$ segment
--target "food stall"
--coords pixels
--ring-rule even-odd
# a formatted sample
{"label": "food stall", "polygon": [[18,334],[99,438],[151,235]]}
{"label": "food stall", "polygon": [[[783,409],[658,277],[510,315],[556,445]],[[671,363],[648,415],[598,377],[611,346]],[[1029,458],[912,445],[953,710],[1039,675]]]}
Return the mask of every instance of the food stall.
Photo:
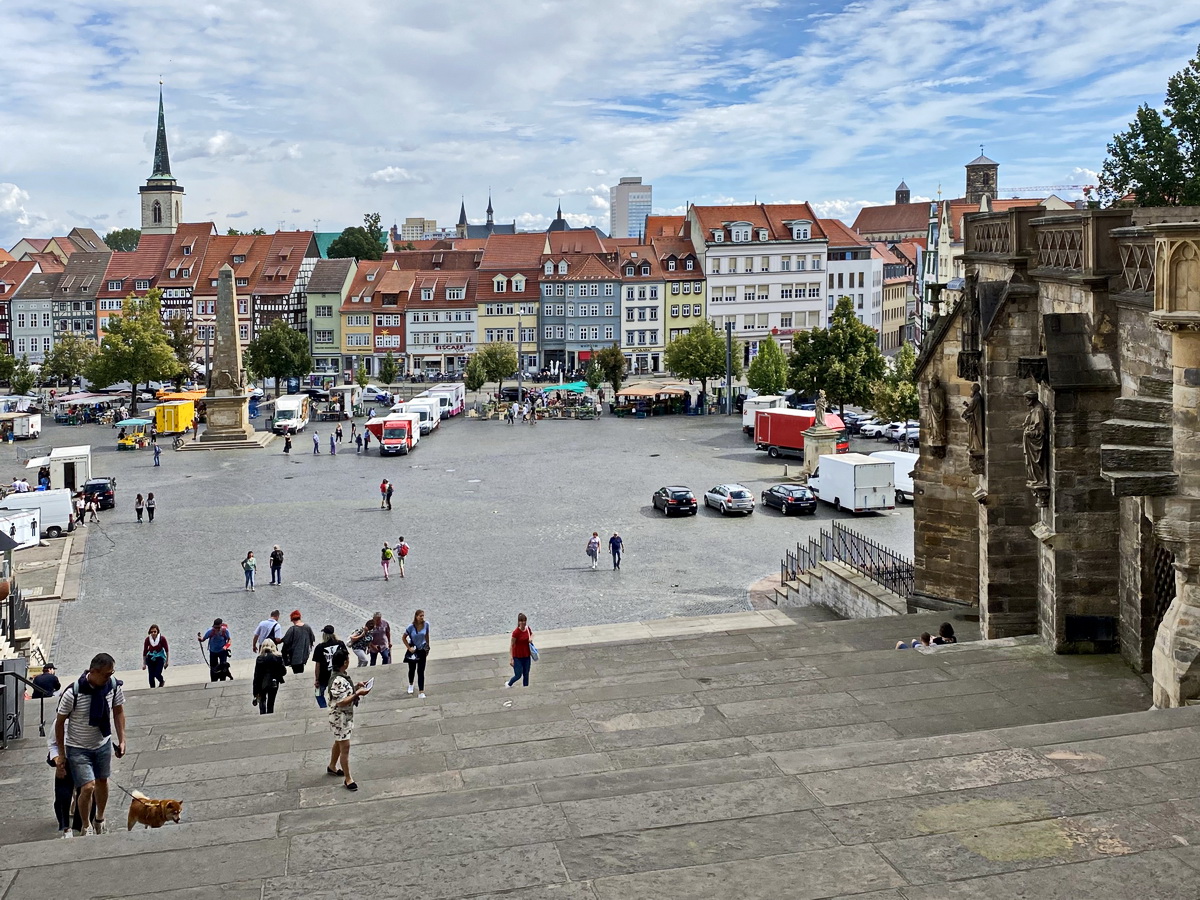
{"label": "food stall", "polygon": [[54,448],[49,455],[30,459],[26,464],[26,469],[39,470],[39,476],[44,469],[50,478],[50,489],[67,489],[73,491],[81,490],[86,481],[92,477],[90,444],[71,447]]}
{"label": "food stall", "polygon": [[191,429],[196,413],[195,403],[189,399],[175,399],[160,403],[154,410],[156,431],[160,434],[169,435],[183,434]]}
{"label": "food stall", "polygon": [[120,430],[118,434],[117,450],[133,450],[142,449],[149,445],[149,428],[153,424],[150,419],[136,418],[128,418],[115,423]]}
{"label": "food stall", "polygon": [[618,417],[631,416],[642,417],[684,413],[688,405],[687,399],[690,393],[686,387],[663,384],[643,383],[624,387],[617,394],[612,406],[612,413]]}

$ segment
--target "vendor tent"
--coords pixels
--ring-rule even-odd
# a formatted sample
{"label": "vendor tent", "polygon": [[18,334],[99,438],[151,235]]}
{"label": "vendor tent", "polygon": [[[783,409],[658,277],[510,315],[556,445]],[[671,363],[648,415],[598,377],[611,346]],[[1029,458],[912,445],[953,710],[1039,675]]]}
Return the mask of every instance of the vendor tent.
{"label": "vendor tent", "polygon": [[539,388],[543,394],[549,394],[558,391],[564,391],[579,394],[584,394],[588,389],[588,384],[584,381],[575,382],[556,385],[550,385]]}

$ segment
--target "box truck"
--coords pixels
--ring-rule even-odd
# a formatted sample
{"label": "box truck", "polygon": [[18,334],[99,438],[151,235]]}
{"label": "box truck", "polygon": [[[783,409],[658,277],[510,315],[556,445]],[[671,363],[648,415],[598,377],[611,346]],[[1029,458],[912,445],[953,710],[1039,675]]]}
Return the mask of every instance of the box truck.
{"label": "box truck", "polygon": [[389,416],[382,418],[369,419],[365,427],[377,440],[380,455],[407,455],[414,446],[412,417],[405,415]]}
{"label": "box truck", "polygon": [[32,510],[38,512],[38,527],[41,534],[47,537],[56,538],[74,530],[72,491],[64,489],[11,493],[0,500],[0,510]]}
{"label": "box truck", "polygon": [[446,418],[461,415],[465,410],[465,385],[461,383],[446,383],[435,386],[426,393],[430,396],[438,398],[442,405],[441,417]]}
{"label": "box truck", "polygon": [[808,486],[818,498],[832,505],[839,511],[844,509],[855,513],[892,510],[895,506],[894,462],[858,453],[820,455],[818,468],[809,476]]}
{"label": "box truck", "polygon": [[[816,415],[812,410],[775,409],[759,410],[756,414],[754,436],[756,449],[767,452],[773,459],[787,454],[803,456],[804,440],[803,433],[814,425]],[[850,449],[843,420],[835,414],[826,412],[825,424],[839,434],[836,449],[838,453],[846,453]]]}
{"label": "box truck", "polygon": [[904,502],[912,503],[914,494],[913,471],[918,461],[918,453],[899,451],[880,451],[869,454],[871,458],[889,460],[895,464],[894,473],[895,489],[897,504]]}
{"label": "box truck", "polygon": [[761,395],[748,398],[743,402],[742,421],[742,430],[750,439],[754,440],[757,413],[762,410],[773,409],[780,409],[786,407],[786,398],[778,395]]}
{"label": "box truck", "polygon": [[297,434],[306,427],[309,421],[311,405],[310,396],[302,394],[280,396],[275,402],[275,413],[272,423],[272,430],[278,434]]}
{"label": "box truck", "polygon": [[417,413],[421,415],[420,431],[422,435],[428,434],[440,425],[440,404],[437,399],[425,397],[427,398],[416,398],[403,403],[399,403],[392,407],[392,412],[400,412]]}

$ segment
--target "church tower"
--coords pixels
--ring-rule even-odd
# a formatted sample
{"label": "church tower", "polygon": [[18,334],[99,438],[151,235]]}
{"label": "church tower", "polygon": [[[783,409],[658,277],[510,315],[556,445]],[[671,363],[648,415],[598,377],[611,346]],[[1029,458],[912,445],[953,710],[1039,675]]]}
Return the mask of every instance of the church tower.
{"label": "church tower", "polygon": [[141,234],[174,234],[182,220],[182,201],[184,194],[184,188],[177,184],[171,173],[166,135],[162,88],[160,82],[160,98],[156,141],[152,173],[145,185],[139,188],[141,199]]}
{"label": "church tower", "polygon": [[456,234],[458,238],[465,239],[467,236],[467,231],[468,221],[465,209],[465,198],[460,202],[460,213],[456,228]]}
{"label": "church tower", "polygon": [[895,190],[895,205],[906,205],[910,203],[910,190],[903,180]]}
{"label": "church tower", "polygon": [[488,206],[486,212],[487,217],[486,226],[488,233],[491,234],[494,230],[494,213],[491,196],[489,191]]}
{"label": "church tower", "polygon": [[979,204],[985,194],[993,200],[998,196],[998,163],[983,155],[981,146],[981,155],[965,165],[966,171],[966,199],[973,205]]}

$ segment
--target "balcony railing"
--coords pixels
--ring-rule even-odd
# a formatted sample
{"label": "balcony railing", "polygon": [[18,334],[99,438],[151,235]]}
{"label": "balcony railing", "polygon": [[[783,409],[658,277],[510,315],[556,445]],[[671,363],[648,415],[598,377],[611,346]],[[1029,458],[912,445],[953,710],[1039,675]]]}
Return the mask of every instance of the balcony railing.
{"label": "balcony railing", "polygon": [[837,561],[849,567],[893,593],[908,600],[914,592],[914,566],[912,561],[877,543],[835,522],[832,532],[822,529],[819,538],[809,538],[808,543],[797,543],[795,550],[787,550],[781,564],[781,582],[791,581],[825,561]]}

